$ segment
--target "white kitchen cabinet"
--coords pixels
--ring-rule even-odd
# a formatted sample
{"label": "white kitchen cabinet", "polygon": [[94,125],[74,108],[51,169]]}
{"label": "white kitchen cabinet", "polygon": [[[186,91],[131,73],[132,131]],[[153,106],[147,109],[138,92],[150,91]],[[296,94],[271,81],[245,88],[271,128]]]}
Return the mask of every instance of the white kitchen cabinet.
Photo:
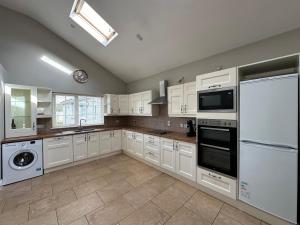
{"label": "white kitchen cabinet", "polygon": [[117,95],[111,94],[107,94],[105,95],[104,96],[104,114],[107,115],[118,115],[119,113],[119,96]]}
{"label": "white kitchen cabinet", "polygon": [[160,142],[159,137],[154,136],[150,135],[144,135],[144,158],[145,160],[154,164],[158,166],[160,166]]}
{"label": "white kitchen cabinet", "polygon": [[113,152],[121,150],[122,146],[122,134],[121,130],[114,130],[110,132],[111,134],[111,152]]}
{"label": "white kitchen cabinet", "polygon": [[23,136],[36,135],[36,128],[37,106],[37,88],[35,87],[26,86],[9,84],[5,84],[5,138]]}
{"label": "white kitchen cabinet", "polygon": [[127,95],[119,95],[118,98],[119,111],[118,112],[119,115],[128,115],[129,113],[129,96]]}
{"label": "white kitchen cabinet", "polygon": [[126,151],[127,149],[127,131],[126,130],[122,130],[122,150]]}
{"label": "white kitchen cabinet", "polygon": [[196,181],[196,148],[195,144],[191,144],[183,142],[178,141],[174,141],[174,145],[177,152],[176,155],[176,168],[177,174],[178,174],[186,178],[191,180]]}
{"label": "white kitchen cabinet", "polygon": [[160,141],[161,160],[161,167],[168,170],[172,172],[176,172],[176,152],[174,148],[174,141],[170,139],[161,138]]}
{"label": "white kitchen cabinet", "polygon": [[130,131],[126,131],[127,141],[126,139],[127,143],[127,146],[126,151],[132,154],[134,154],[135,150],[134,149],[134,132]]}
{"label": "white kitchen cabinet", "polygon": [[73,141],[72,136],[64,136],[62,137],[58,137],[43,139],[43,151],[44,169],[46,169],[54,167],[59,166],[73,162]]}
{"label": "white kitchen cabinet", "polygon": [[197,100],[196,87],[196,83],[194,82],[189,82],[191,83],[187,83],[168,87],[168,112],[169,116],[174,117],[178,117],[195,116],[196,114]]}
{"label": "white kitchen cabinet", "polygon": [[196,78],[197,91],[207,90],[216,88],[220,88],[237,86],[237,69],[238,68],[234,67],[232,68],[226,69],[213,72],[205,74],[199,75]]}
{"label": "white kitchen cabinet", "polygon": [[76,134],[78,135],[73,135],[73,145],[74,157],[74,161],[77,161],[85,159],[88,157],[88,153],[87,138],[87,134]]}
{"label": "white kitchen cabinet", "polygon": [[111,132],[109,131],[103,131],[105,132],[100,132],[100,154],[105,154],[111,152]]}
{"label": "white kitchen cabinet", "polygon": [[153,107],[155,106],[148,103],[152,101],[152,91],[148,91],[141,93],[141,114],[145,116],[148,115],[146,116],[151,116],[152,114],[152,107]]}
{"label": "white kitchen cabinet", "polygon": [[131,97],[131,115],[141,115],[142,113],[141,114],[142,100],[141,95],[138,93],[134,94],[132,94]]}
{"label": "white kitchen cabinet", "polygon": [[197,112],[197,101],[196,86],[196,82],[192,82],[188,83],[185,83],[183,86],[184,100],[184,104],[183,113],[187,116],[195,116]]}
{"label": "white kitchen cabinet", "polygon": [[196,181],[196,148],[195,144],[186,143],[186,142],[177,141],[169,139],[161,138],[160,143],[161,141],[161,146],[160,150],[161,154],[161,167],[184,177],[193,181]]}
{"label": "white kitchen cabinet", "polygon": [[134,147],[133,145],[135,155],[138,157],[143,158],[143,134],[134,132]]}
{"label": "white kitchen cabinet", "polygon": [[197,170],[197,183],[198,183],[204,186],[213,190],[229,197],[233,199],[236,199],[237,193],[237,183],[236,179],[230,178],[208,170],[198,167]]}
{"label": "white kitchen cabinet", "polygon": [[88,133],[87,136],[87,141],[88,139],[87,146],[87,154],[88,158],[94,157],[99,155],[100,153],[100,134],[96,132],[94,133]]}

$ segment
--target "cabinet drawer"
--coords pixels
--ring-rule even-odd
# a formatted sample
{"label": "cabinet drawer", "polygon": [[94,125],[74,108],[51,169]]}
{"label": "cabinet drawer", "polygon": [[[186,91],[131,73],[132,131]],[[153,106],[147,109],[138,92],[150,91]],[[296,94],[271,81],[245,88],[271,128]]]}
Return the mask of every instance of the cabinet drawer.
{"label": "cabinet drawer", "polygon": [[155,146],[158,148],[159,146],[159,137],[154,136],[150,135],[144,135],[144,142],[146,145]]}
{"label": "cabinet drawer", "polygon": [[144,149],[144,156],[145,160],[150,162],[154,164],[159,166],[160,164],[160,152],[159,148],[154,148],[150,146],[145,146]]}
{"label": "cabinet drawer", "polygon": [[236,199],[237,192],[236,187],[236,180],[221,175],[204,169],[198,167],[197,170],[197,183],[198,183],[204,186],[222,194],[233,199]]}
{"label": "cabinet drawer", "polygon": [[51,138],[43,139],[44,144],[59,144],[63,143],[68,142],[72,143],[72,136],[63,136],[59,137],[55,137]]}

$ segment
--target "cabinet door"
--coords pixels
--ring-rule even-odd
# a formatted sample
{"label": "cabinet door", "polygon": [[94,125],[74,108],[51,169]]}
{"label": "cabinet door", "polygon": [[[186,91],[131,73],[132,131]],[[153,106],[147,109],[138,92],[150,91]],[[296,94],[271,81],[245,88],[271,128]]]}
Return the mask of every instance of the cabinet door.
{"label": "cabinet door", "polygon": [[36,135],[36,125],[37,103],[37,88],[33,87],[17,85],[6,84],[5,87],[5,128],[6,126],[5,135],[6,138],[13,137],[23,136]]}
{"label": "cabinet door", "polygon": [[125,151],[127,150],[127,131],[126,130],[122,130],[122,150],[126,150]]}
{"label": "cabinet door", "polygon": [[183,85],[184,89],[184,114],[186,114],[188,116],[195,116],[197,111],[196,109],[197,107],[197,101],[196,86],[196,82],[189,82],[191,83],[186,83]]}
{"label": "cabinet door", "polygon": [[105,154],[111,152],[111,135],[110,131],[103,131],[105,132],[100,132],[100,154]]}
{"label": "cabinet door", "polygon": [[78,161],[84,159],[86,159],[88,154],[87,147],[87,134],[79,134],[77,135],[73,135],[73,141],[74,157],[74,161]]}
{"label": "cabinet door", "polygon": [[118,95],[111,95],[111,111],[112,109],[111,113],[114,114],[119,114],[119,99]]}
{"label": "cabinet door", "polygon": [[171,116],[182,116],[183,112],[183,85],[178,85],[174,86],[168,87],[168,114]]}
{"label": "cabinet door", "polygon": [[161,167],[168,170],[172,172],[176,172],[176,156],[174,148],[174,141],[169,139],[165,139],[161,138],[161,143],[160,141],[161,147]]}
{"label": "cabinet door", "polygon": [[146,91],[148,92],[144,92],[141,94],[142,102],[141,111],[143,115],[147,115],[151,116],[152,114],[152,105],[148,103],[152,101],[152,91]]}
{"label": "cabinet door", "polygon": [[73,151],[72,136],[67,136],[63,137],[59,137],[46,139],[43,139],[43,151],[44,169],[46,169],[54,167],[59,166],[73,162]]}
{"label": "cabinet door", "polygon": [[176,168],[177,174],[178,174],[193,181],[196,181],[196,148],[194,144],[191,144],[183,142],[175,141],[176,155]]}
{"label": "cabinet door", "polygon": [[134,152],[134,133],[130,131],[125,132],[127,133],[127,147],[126,151],[130,153],[134,154],[135,150]]}
{"label": "cabinet door", "polygon": [[134,149],[135,155],[141,158],[143,158],[143,134],[139,133],[134,133]]}
{"label": "cabinet door", "polygon": [[236,67],[232,68],[231,68],[213,72],[206,74],[198,75],[196,78],[197,91],[206,90],[210,89],[228,87],[237,86],[237,71]]}
{"label": "cabinet door", "polygon": [[115,131],[111,131],[112,138],[111,139],[111,151],[117,151],[121,150],[122,140],[122,135],[121,130],[113,130]]}
{"label": "cabinet door", "polygon": [[108,94],[107,93],[104,97],[104,110],[106,115],[114,115],[119,113],[119,99],[118,95]]}
{"label": "cabinet door", "polygon": [[92,157],[98,156],[100,153],[100,139],[99,135],[101,134],[97,133],[90,133],[86,136],[88,136],[88,156],[89,158]]}
{"label": "cabinet door", "polygon": [[132,98],[131,101],[132,99],[133,115],[141,115],[142,111],[141,112],[142,108],[142,101],[141,94],[134,94],[133,96],[132,94]]}
{"label": "cabinet door", "polygon": [[119,104],[119,114],[122,115],[128,115],[129,111],[129,102],[128,95],[120,95],[118,96],[119,100],[118,98]]}

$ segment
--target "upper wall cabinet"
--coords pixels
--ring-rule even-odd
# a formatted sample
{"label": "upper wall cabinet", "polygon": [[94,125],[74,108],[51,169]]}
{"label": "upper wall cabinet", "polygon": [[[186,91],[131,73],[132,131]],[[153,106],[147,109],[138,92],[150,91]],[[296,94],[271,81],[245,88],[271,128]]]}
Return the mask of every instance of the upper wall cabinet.
{"label": "upper wall cabinet", "polygon": [[191,83],[187,83],[179,85],[168,87],[168,112],[169,116],[174,117],[186,117],[190,116],[192,117],[196,115],[196,106],[197,102],[196,97],[196,82],[189,82]]}
{"label": "upper wall cabinet", "polygon": [[237,71],[236,67],[232,68],[231,68],[205,74],[199,75],[196,78],[197,87],[197,91],[199,91],[217,88],[229,87],[236,86],[237,84]]}
{"label": "upper wall cabinet", "polygon": [[104,114],[107,115],[118,115],[119,113],[119,97],[120,96],[111,94],[107,94],[105,95],[104,96]]}
{"label": "upper wall cabinet", "polygon": [[153,99],[154,98],[153,94],[152,90],[148,91],[127,95],[116,95],[106,94],[104,97],[104,109],[105,115],[129,115],[146,116],[150,116],[157,115],[158,113],[158,107],[154,105],[149,104]]}
{"label": "upper wall cabinet", "polygon": [[119,106],[119,114],[122,115],[128,115],[129,111],[129,96],[127,95],[120,95],[118,96]]}
{"label": "upper wall cabinet", "polygon": [[36,135],[36,127],[37,105],[37,88],[35,87],[17,85],[7,84],[5,86],[5,134],[6,138],[13,137],[33,135]]}

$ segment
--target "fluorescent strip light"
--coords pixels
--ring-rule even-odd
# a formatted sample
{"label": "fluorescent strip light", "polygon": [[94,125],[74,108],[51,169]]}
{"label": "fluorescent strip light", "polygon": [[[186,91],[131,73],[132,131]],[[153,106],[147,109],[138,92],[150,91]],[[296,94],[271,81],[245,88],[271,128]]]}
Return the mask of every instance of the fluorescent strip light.
{"label": "fluorescent strip light", "polygon": [[119,34],[96,12],[86,1],[82,0],[75,0],[70,14],[70,18],[74,21],[91,35],[103,45],[106,46]]}
{"label": "fluorescent strip light", "polygon": [[69,69],[50,58],[46,56],[42,56],[41,59],[43,61],[54,67],[63,72],[67,74],[72,74],[73,71]]}

